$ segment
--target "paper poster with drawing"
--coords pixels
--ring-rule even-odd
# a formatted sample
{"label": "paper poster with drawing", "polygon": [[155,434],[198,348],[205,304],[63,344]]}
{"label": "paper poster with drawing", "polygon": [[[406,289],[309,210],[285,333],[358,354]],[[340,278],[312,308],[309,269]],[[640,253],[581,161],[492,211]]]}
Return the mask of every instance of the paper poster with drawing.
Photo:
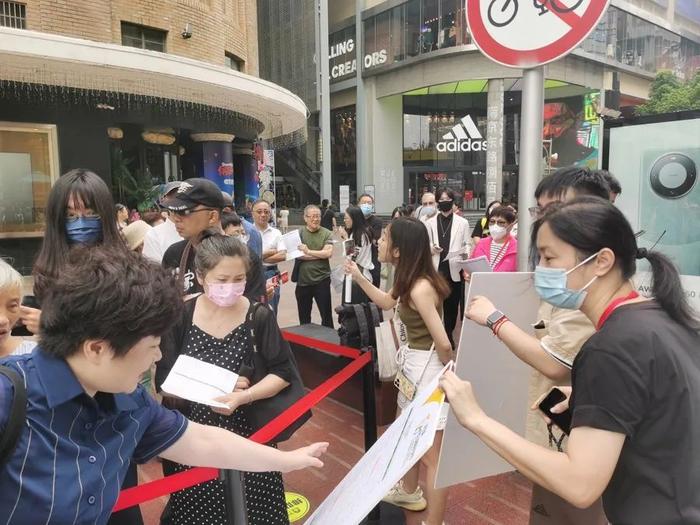
{"label": "paper poster with drawing", "polygon": [[[445,394],[438,388],[440,373],[428,384],[418,392],[413,402],[365,454],[324,501],[307,521],[305,525],[355,525],[361,522],[389,491],[427,451],[433,443]],[[453,363],[449,363],[443,371],[451,367]]]}

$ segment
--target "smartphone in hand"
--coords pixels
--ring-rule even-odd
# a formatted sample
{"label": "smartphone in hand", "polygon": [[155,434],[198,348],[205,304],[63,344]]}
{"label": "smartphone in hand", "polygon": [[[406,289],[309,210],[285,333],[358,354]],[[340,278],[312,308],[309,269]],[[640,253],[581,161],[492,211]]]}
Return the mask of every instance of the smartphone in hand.
{"label": "smartphone in hand", "polygon": [[569,435],[571,428],[571,420],[572,416],[569,408],[565,412],[558,414],[551,413],[551,408],[566,399],[566,395],[560,390],[554,387],[545,398],[539,403],[538,408],[557,426],[567,435]]}
{"label": "smartphone in hand", "polygon": [[355,255],[355,242],[352,238],[347,240],[343,241],[343,245],[344,253],[346,257],[354,257]]}

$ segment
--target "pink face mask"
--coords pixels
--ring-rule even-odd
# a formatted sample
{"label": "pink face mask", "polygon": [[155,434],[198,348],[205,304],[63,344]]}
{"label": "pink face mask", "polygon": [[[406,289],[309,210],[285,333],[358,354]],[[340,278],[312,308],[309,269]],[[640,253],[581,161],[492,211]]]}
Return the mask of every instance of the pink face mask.
{"label": "pink face mask", "polygon": [[215,304],[221,307],[226,307],[233,306],[243,294],[246,286],[246,281],[240,281],[242,282],[230,283],[207,283],[206,296]]}

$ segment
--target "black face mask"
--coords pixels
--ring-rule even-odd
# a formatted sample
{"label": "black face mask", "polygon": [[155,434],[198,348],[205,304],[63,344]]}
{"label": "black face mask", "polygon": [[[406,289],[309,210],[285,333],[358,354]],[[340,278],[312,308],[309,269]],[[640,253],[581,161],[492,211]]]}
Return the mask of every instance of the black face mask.
{"label": "black face mask", "polygon": [[447,212],[453,209],[453,200],[449,200],[447,201],[439,201],[437,204],[439,211],[443,212]]}

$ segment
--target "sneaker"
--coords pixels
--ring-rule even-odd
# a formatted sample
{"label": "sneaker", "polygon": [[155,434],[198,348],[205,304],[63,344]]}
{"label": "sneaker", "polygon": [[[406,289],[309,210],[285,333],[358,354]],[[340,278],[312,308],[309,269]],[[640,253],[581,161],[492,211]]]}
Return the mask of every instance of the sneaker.
{"label": "sneaker", "polygon": [[403,484],[400,480],[383,499],[382,501],[389,503],[407,510],[419,512],[424,510],[427,506],[427,502],[423,495],[422,489],[419,486],[414,493],[409,494],[403,489]]}

